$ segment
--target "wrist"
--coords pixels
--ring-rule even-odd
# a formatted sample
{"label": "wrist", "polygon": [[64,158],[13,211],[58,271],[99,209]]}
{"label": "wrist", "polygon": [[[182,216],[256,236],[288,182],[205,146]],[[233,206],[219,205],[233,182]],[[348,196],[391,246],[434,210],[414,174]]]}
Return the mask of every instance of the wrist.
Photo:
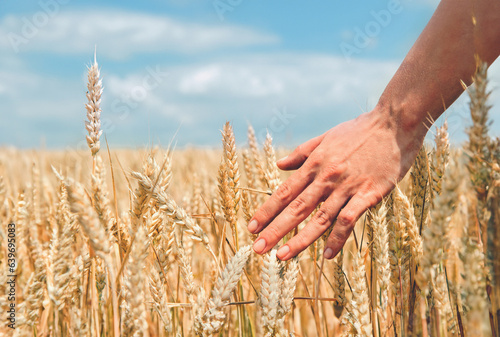
{"label": "wrist", "polygon": [[417,104],[411,104],[406,101],[396,103],[387,101],[382,97],[372,112],[376,115],[378,115],[383,122],[386,123],[387,127],[398,133],[411,137],[417,141],[422,142],[431,125],[431,117],[427,114],[423,114],[419,111],[412,111]]}

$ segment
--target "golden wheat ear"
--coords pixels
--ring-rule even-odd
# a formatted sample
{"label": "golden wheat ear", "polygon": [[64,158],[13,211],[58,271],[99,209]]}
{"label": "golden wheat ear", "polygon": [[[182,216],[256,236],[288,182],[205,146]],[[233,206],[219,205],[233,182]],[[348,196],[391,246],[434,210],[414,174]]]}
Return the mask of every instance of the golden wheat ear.
{"label": "golden wheat ear", "polygon": [[100,149],[100,136],[102,135],[100,115],[101,115],[101,97],[103,92],[102,83],[100,76],[100,71],[98,65],[97,60],[95,55],[93,64],[88,68],[88,80],[86,97],[88,101],[85,106],[87,113],[87,120],[85,123],[86,130],[88,130],[87,143],[94,158]]}

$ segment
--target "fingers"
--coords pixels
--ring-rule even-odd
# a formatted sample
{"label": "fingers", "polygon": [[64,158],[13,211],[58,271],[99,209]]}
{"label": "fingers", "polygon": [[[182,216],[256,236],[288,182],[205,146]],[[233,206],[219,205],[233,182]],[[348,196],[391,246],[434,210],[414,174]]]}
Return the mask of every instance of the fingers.
{"label": "fingers", "polygon": [[298,170],[291,175],[271,196],[255,213],[248,225],[248,230],[252,233],[258,233],[265,227],[290,203],[313,181],[313,172],[309,170]]}
{"label": "fingers", "polygon": [[302,165],[309,156],[312,151],[319,145],[324,137],[324,135],[321,135],[310,140],[297,147],[291,154],[286,157],[281,159],[276,163],[279,168],[283,170],[293,170],[297,169],[302,166]]}
{"label": "fingers", "polygon": [[279,249],[277,256],[282,260],[287,260],[297,255],[320,237],[332,224],[338,213],[347,200],[347,196],[341,193],[337,190],[332,193],[319,209],[314,216],[302,230]]}
{"label": "fingers", "polygon": [[336,256],[340,251],[354,228],[356,222],[363,213],[370,207],[376,204],[376,201],[360,196],[360,194],[356,194],[340,212],[325,245],[324,258],[330,259]]}
{"label": "fingers", "polygon": [[302,222],[312,212],[322,199],[325,194],[324,186],[314,183],[310,185],[296,198],[262,231],[254,245],[254,251],[259,254],[263,254],[273,247],[288,233]]}

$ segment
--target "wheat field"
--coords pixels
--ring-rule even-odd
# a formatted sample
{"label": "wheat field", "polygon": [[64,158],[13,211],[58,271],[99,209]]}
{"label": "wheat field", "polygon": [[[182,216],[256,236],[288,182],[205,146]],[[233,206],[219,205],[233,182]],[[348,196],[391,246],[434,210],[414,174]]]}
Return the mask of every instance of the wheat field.
{"label": "wheat field", "polygon": [[250,248],[255,238],[246,229],[246,225],[254,212],[287,177],[275,164],[277,156],[269,134],[264,144],[258,144],[252,127],[248,131],[248,144],[237,147],[230,123],[222,126],[222,146],[220,150],[176,149],[155,147],[141,150],[117,150],[108,148],[101,137],[100,123],[102,86],[98,66],[95,62],[89,69],[87,100],[87,141],[90,151],[25,151],[5,148],[0,150],[0,308],[2,317],[1,336],[415,336],[499,336],[500,296],[500,141],[488,136],[488,95],[486,67],[480,63],[472,85],[469,89],[471,116],[468,142],[461,148],[450,148],[446,123],[433,129],[435,143],[423,146],[411,170],[390,195],[363,215],[341,253],[333,260],[323,259],[323,237],[296,258],[284,263],[276,258],[276,249],[261,257]]}

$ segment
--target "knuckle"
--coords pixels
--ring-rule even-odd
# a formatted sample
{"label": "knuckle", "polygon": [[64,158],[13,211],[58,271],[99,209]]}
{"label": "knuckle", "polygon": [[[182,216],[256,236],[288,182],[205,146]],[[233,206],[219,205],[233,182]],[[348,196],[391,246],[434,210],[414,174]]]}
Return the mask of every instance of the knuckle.
{"label": "knuckle", "polygon": [[298,254],[299,253],[301,252],[309,246],[309,244],[304,236],[305,235],[296,235],[294,238],[294,253]]}
{"label": "knuckle", "polygon": [[278,230],[277,226],[268,226],[265,231],[265,237],[266,235],[268,245],[274,245],[281,237],[279,229]]}
{"label": "knuckle", "polygon": [[302,154],[304,151],[304,145],[299,145],[299,147],[298,145],[294,151],[295,154]]}
{"label": "knuckle", "polygon": [[383,194],[379,192],[378,184],[371,179],[366,179],[363,187],[358,191],[357,196],[361,198],[363,200],[365,200],[371,204],[374,203],[379,203],[377,202],[381,200]]}
{"label": "knuckle", "polygon": [[284,202],[282,201],[287,201],[290,197],[292,192],[291,189],[290,184],[287,182],[285,182],[275,191],[275,195],[278,200]]}
{"label": "knuckle", "polygon": [[354,211],[350,210],[343,210],[339,215],[337,219],[337,225],[345,227],[349,227],[353,226],[357,219],[357,215]]}
{"label": "knuckle", "polygon": [[376,205],[382,200],[382,196],[381,194],[369,193],[364,193],[363,198],[366,202],[368,207],[365,208],[367,208],[372,207]]}
{"label": "knuckle", "polygon": [[328,227],[331,223],[331,219],[330,215],[324,210],[320,209],[316,212],[314,220],[316,222],[315,223],[321,227]]}
{"label": "knuckle", "polygon": [[340,165],[336,163],[329,163],[327,164],[326,164],[322,171],[322,175],[325,180],[329,180],[337,178],[341,176],[342,172]]}
{"label": "knuckle", "polygon": [[306,210],[306,205],[304,201],[300,198],[297,198],[291,202],[288,207],[290,212],[292,216],[297,217],[304,215],[304,214]]}
{"label": "knuckle", "polygon": [[313,155],[309,158],[313,165],[319,168],[324,159],[326,155],[324,150],[320,149],[316,149],[315,151],[314,149]]}
{"label": "knuckle", "polygon": [[328,240],[328,246],[337,246],[338,244],[342,244],[347,240],[347,236],[346,233],[338,231],[332,231]]}
{"label": "knuckle", "polygon": [[268,222],[271,218],[272,215],[271,214],[268,208],[261,208],[255,213],[254,218],[257,219],[257,220],[259,224],[268,223]]}
{"label": "knuckle", "polygon": [[319,149],[315,149],[309,157],[308,156],[307,163],[313,168],[317,168],[320,166],[321,162],[321,160],[323,157],[321,154],[322,151]]}
{"label": "knuckle", "polygon": [[364,188],[363,187],[364,194],[367,194],[371,192],[376,190],[377,189],[377,185],[373,179],[365,179]]}

